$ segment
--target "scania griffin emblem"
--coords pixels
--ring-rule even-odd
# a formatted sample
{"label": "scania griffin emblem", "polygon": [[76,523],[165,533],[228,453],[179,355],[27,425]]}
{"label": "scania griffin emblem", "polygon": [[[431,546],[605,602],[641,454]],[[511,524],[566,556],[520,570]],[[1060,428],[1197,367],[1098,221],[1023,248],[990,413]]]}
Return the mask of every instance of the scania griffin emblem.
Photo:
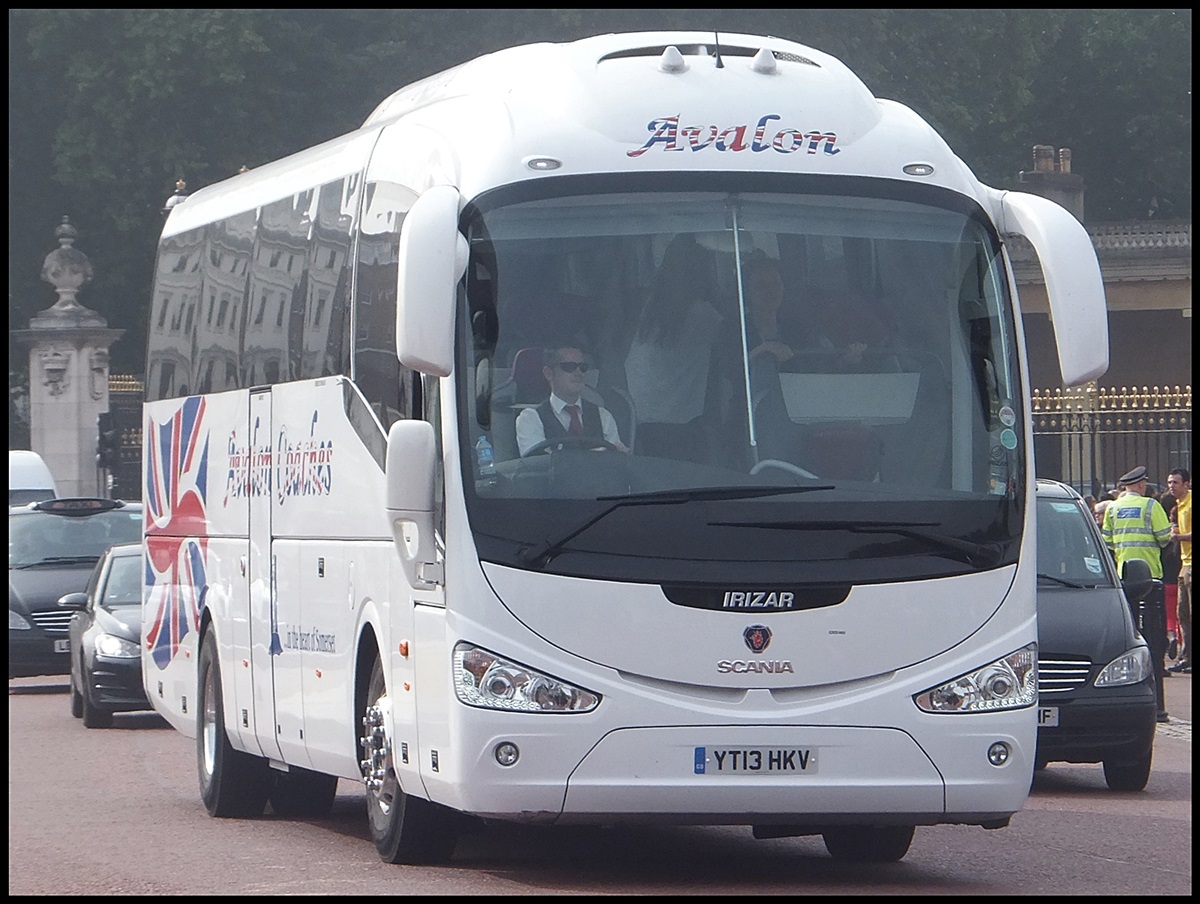
{"label": "scania griffin emblem", "polygon": [[762,653],[769,645],[771,641],[772,635],[770,628],[764,625],[751,625],[744,630],[743,635],[746,644],[750,651],[756,654]]}

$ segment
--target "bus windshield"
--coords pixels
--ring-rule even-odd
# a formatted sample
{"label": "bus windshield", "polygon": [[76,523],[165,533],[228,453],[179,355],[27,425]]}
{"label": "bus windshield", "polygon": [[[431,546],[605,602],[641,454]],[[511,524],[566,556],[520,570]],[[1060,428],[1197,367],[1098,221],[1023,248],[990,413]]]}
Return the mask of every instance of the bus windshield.
{"label": "bus windshield", "polygon": [[576,182],[568,194],[477,201],[466,217],[470,256],[459,340],[460,437],[469,516],[481,556],[488,561],[575,575],[654,581],[704,580],[709,566],[790,580],[872,582],[943,576],[1013,563],[1020,534],[1026,448],[1012,309],[998,236],[969,201],[944,193],[888,197],[767,191],[581,193]]}

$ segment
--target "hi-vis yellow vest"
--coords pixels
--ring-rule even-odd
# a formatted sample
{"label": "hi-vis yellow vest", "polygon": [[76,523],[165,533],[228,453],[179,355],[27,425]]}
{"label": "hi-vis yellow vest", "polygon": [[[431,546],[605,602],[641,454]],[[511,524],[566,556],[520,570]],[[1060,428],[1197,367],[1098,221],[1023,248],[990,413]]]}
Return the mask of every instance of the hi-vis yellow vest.
{"label": "hi-vis yellow vest", "polygon": [[1155,498],[1128,493],[1110,504],[1106,509],[1102,529],[1104,541],[1113,552],[1120,572],[1126,560],[1139,559],[1147,562],[1153,577],[1161,579],[1163,574],[1161,550],[1170,541],[1170,524],[1164,509]]}

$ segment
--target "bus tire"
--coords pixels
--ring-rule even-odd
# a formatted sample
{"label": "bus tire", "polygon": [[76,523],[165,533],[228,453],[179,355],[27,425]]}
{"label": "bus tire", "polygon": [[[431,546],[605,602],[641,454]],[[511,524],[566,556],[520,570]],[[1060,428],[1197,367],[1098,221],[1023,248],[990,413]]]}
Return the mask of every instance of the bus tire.
{"label": "bus tire", "polygon": [[337,777],[293,766],[285,773],[277,773],[268,798],[274,814],[281,817],[302,818],[314,818],[327,816],[332,808],[338,784]]}
{"label": "bus tire", "polygon": [[203,636],[198,662],[197,717],[196,741],[198,775],[202,800],[211,816],[218,817],[249,817],[262,815],[273,782],[267,760],[232,748],[224,724],[223,694],[215,633],[209,629]]}
{"label": "bus tire", "polygon": [[823,833],[823,840],[830,855],[837,860],[852,862],[868,862],[881,863],[896,862],[902,859],[909,849],[915,830],[914,826],[848,826],[828,830]]}
{"label": "bus tire", "polygon": [[378,750],[382,768],[378,787],[367,786],[366,806],[370,835],[383,862],[402,864],[430,864],[447,862],[451,858],[457,839],[456,813],[433,802],[406,794],[401,787],[393,765],[391,748],[392,740],[385,737],[386,729],[382,724],[367,728],[367,713],[386,700],[386,687],[382,662],[377,652],[369,679],[363,712],[358,713],[362,736],[360,745],[365,762],[371,762],[373,749]]}

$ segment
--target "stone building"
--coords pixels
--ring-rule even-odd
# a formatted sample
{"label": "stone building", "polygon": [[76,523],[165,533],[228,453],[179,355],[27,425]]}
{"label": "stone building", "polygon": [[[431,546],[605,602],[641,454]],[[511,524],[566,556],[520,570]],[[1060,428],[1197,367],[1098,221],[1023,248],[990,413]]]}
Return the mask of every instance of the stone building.
{"label": "stone building", "polygon": [[[1191,221],[1144,220],[1115,223],[1089,223],[1084,220],[1084,179],[1070,170],[1070,150],[1038,145],[1034,150],[1034,170],[1020,173],[1020,189],[1049,198],[1063,205],[1084,223],[1096,249],[1105,286],[1109,314],[1110,368],[1097,384],[1109,389],[1188,386],[1192,383],[1191,284]],[[1019,240],[1008,243],[1020,290],[1030,367],[1031,388],[1051,391],[1063,388],[1054,337],[1041,271],[1031,247]]]}

